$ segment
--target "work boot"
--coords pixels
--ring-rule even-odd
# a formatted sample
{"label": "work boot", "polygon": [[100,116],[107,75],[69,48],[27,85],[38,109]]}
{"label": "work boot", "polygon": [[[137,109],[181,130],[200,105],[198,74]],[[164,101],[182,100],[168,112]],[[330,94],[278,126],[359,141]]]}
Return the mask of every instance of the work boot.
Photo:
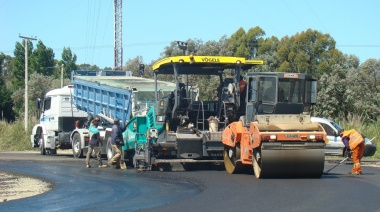
{"label": "work boot", "polygon": [[351,172],[348,174],[354,175],[358,175],[362,174],[356,171],[352,172]]}
{"label": "work boot", "polygon": [[87,163],[86,168],[90,168],[92,167],[88,164]]}
{"label": "work boot", "polygon": [[99,165],[99,168],[106,168],[108,166],[106,165],[101,165],[103,164]]}

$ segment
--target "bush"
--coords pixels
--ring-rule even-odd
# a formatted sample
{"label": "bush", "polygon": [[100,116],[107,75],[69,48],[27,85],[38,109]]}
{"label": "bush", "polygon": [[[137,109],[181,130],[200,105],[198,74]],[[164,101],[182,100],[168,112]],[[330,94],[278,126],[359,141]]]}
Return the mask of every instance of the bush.
{"label": "bush", "polygon": [[25,133],[24,126],[24,122],[22,121],[16,121],[12,123],[8,123],[4,121],[0,121],[0,135],[1,133],[0,142],[0,151],[16,151],[33,150],[30,141],[31,130],[33,126],[30,122],[29,124],[29,128]]}

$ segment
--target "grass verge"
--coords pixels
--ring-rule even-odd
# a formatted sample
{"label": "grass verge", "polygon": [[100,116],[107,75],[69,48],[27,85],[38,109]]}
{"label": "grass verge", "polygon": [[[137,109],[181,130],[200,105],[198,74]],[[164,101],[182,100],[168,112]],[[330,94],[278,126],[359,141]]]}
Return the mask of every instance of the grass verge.
{"label": "grass verge", "polygon": [[8,123],[4,121],[0,121],[0,151],[18,151],[31,150],[35,149],[31,146],[30,138],[31,132],[33,125],[29,125],[29,129],[25,132],[24,126],[24,122],[18,121],[16,121],[12,123]]}

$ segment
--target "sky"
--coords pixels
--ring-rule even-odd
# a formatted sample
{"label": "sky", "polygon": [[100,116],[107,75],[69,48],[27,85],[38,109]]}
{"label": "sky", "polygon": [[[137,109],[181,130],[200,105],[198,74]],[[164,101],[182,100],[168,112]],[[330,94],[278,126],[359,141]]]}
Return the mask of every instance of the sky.
{"label": "sky", "polygon": [[[355,1],[351,0],[278,0],[259,1],[255,0],[194,0],[190,1],[168,0],[140,0],[136,1],[124,0],[122,4],[122,23],[123,63],[138,56],[142,56],[144,63],[148,64],[159,58],[165,47],[170,45],[171,41],[185,41],[189,39],[199,39],[205,42],[212,40],[218,41],[224,35],[230,36],[241,27],[247,31],[251,28],[258,26],[266,32],[265,38],[274,36],[280,39],[285,36],[291,36],[309,29],[316,30],[324,34],[329,34],[336,42],[336,47],[345,54],[352,54],[358,56],[361,63],[371,58],[380,59],[380,1],[374,0]],[[101,68],[114,66],[114,0],[0,0],[0,18],[2,25],[0,33],[0,52],[13,56],[16,42],[24,41],[18,36],[37,37],[37,41],[33,41],[34,47],[40,39],[46,47],[52,48],[55,54],[55,59],[61,60],[63,48],[70,48],[77,57],[77,64],[87,63]]]}

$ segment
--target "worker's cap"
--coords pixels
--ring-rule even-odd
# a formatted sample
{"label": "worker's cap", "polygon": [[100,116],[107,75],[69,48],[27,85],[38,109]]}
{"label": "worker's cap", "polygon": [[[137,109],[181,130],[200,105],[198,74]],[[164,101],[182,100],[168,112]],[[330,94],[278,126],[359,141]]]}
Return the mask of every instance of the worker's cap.
{"label": "worker's cap", "polygon": [[115,118],[114,121],[114,123],[119,123],[121,121],[119,119]]}

